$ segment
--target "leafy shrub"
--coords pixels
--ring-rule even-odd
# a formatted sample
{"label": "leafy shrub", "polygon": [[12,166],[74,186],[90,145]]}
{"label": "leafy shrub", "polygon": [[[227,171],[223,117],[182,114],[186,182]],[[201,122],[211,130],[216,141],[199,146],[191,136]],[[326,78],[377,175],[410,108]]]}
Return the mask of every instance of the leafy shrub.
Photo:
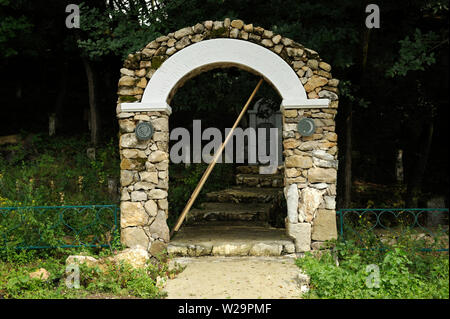
{"label": "leafy shrub", "polygon": [[112,140],[96,149],[96,156],[95,160],[89,158],[86,153],[87,148],[90,147],[88,136],[64,137],[49,138],[42,135],[36,135],[29,145],[16,145],[0,148],[0,199],[1,206],[45,206],[68,205],[109,204],[117,202],[118,198],[117,194],[108,190],[108,179],[119,180],[119,161],[117,141]]}
{"label": "leafy shrub", "polygon": [[[382,250],[377,248],[371,249],[365,249],[351,241],[344,243],[339,241],[332,251],[324,251],[320,257],[307,252],[306,257],[297,259],[296,263],[311,276],[311,291],[305,295],[310,298],[335,298],[339,299],[372,298],[449,298],[449,265],[448,252],[425,252],[418,250],[418,244],[415,238],[409,237]],[[379,270],[379,286],[372,286],[373,272],[369,265],[375,265]]]}
{"label": "leafy shrub", "polygon": [[[135,269],[126,263],[116,264],[110,262],[101,267],[89,267],[84,264],[80,265],[80,289],[68,288],[65,283],[66,273],[65,258],[70,254],[80,254],[80,250],[56,250],[24,251],[10,251],[0,259],[0,298],[25,298],[29,299],[42,298],[48,299],[105,297],[120,298],[163,298],[165,294],[158,283],[158,277],[173,277],[183,268],[177,267],[170,270],[166,259],[159,259],[149,264],[143,269]],[[29,273],[43,267],[51,274],[47,280],[31,279]],[[111,255],[111,251],[105,249],[99,250],[92,249],[90,250],[83,250],[83,254],[95,257],[103,257]]]}
{"label": "leafy shrub", "polygon": [[[112,140],[96,149],[96,156],[94,160],[87,156],[86,150],[89,146],[89,136],[63,137],[56,137],[50,138],[37,133],[25,146],[20,144],[0,147],[0,207],[53,206],[73,205],[114,204],[118,202],[118,190],[108,186],[108,179],[119,181],[119,161],[116,141]],[[106,243],[111,236],[112,227],[102,227],[106,225],[112,226],[114,219],[111,213],[104,210],[99,213],[88,208],[82,211],[67,210],[60,216],[57,210],[38,211],[29,209],[19,210],[0,210],[0,233],[2,241],[0,246],[5,246],[3,235],[7,237],[7,245],[11,247],[22,246],[39,246],[72,244],[77,243],[78,239],[84,242]],[[72,229],[83,230],[78,236],[72,233]],[[93,223],[98,213],[98,223]]]}

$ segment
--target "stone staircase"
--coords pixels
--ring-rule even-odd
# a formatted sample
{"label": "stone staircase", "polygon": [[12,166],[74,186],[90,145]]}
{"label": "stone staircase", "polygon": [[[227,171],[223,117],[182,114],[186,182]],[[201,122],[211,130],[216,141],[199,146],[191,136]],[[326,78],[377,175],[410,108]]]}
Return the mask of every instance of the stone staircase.
{"label": "stone staircase", "polygon": [[278,196],[282,196],[283,178],[282,170],[278,170],[276,174],[266,175],[259,175],[257,166],[239,166],[235,179],[236,185],[223,190],[211,192],[206,194],[207,201],[192,209],[188,214],[182,227],[168,246],[168,252],[176,256],[203,256],[207,255],[226,256],[277,256],[294,252],[295,248],[292,240],[287,237],[283,228],[274,228],[269,225],[269,214],[273,203]]}

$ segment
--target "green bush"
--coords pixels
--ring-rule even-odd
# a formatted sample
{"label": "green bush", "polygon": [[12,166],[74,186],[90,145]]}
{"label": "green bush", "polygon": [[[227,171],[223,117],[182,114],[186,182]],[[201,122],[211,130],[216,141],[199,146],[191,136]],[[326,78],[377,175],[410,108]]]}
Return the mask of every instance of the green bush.
{"label": "green bush", "polygon": [[95,294],[111,294],[117,296],[130,296],[142,298],[161,298],[166,295],[156,286],[156,276],[150,276],[155,274],[151,271],[154,267],[150,265],[143,269],[135,269],[125,263],[118,265],[109,263],[104,270],[98,267],[91,268],[81,264],[80,271],[80,284],[88,293]]}
{"label": "green bush", "polygon": [[113,204],[118,201],[117,195],[108,191],[108,178],[119,180],[119,159],[117,141],[113,140],[96,148],[96,159],[90,159],[85,151],[90,147],[88,136],[64,137],[57,137],[51,138],[37,134],[28,145],[14,145],[0,148],[0,206],[46,206],[71,205]]}
{"label": "green bush", "polygon": [[[74,249],[68,250],[57,249],[53,250],[25,251],[12,250],[0,257],[0,298],[31,299],[92,298],[101,298],[105,297],[114,298],[164,298],[165,294],[157,283],[157,277],[172,277],[182,270],[179,266],[170,270],[166,259],[159,259],[148,263],[145,268],[136,269],[125,263],[115,264],[111,262],[105,262],[102,267],[89,267],[84,264],[80,265],[80,289],[68,288],[65,283],[66,273],[65,260],[69,254],[77,255],[82,252]],[[111,256],[112,251],[104,249],[86,249],[81,253],[98,258]],[[31,279],[30,273],[40,268],[44,268],[51,274],[47,280]]]}
{"label": "green bush", "polygon": [[[382,250],[377,248],[371,249],[364,249],[353,242],[337,243],[332,251],[325,251],[320,255],[314,255],[308,252],[305,257],[296,260],[297,265],[309,274],[311,278],[311,290],[304,296],[308,298],[366,299],[371,298],[407,298],[434,299],[449,298],[449,261],[448,252],[425,252],[419,250],[417,241],[410,237]],[[373,280],[376,276],[371,267],[378,267],[379,273],[379,286],[375,285]]]}
{"label": "green bush", "polygon": [[[119,182],[119,168],[118,147],[113,139],[97,148],[95,159],[89,159],[86,151],[90,146],[88,136],[65,137],[48,137],[37,133],[24,144],[0,147],[0,207],[52,206],[118,204],[118,191],[108,189],[108,178]],[[6,236],[7,247],[26,246],[37,246],[79,244],[78,239],[85,243],[106,244],[111,237],[114,218],[111,211],[87,209],[82,211],[73,209],[66,210],[62,216],[58,210],[39,211],[32,209],[23,209],[19,210],[0,210],[0,246],[5,246],[3,240]],[[82,231],[75,234],[73,229]]]}

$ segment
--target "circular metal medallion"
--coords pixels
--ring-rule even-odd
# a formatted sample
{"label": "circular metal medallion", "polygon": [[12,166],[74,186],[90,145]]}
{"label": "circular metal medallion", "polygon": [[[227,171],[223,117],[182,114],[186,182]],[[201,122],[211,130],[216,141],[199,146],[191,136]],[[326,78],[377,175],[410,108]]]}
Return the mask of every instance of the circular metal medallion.
{"label": "circular metal medallion", "polygon": [[138,140],[147,140],[151,138],[154,132],[154,129],[151,123],[147,122],[142,122],[137,124],[135,133]]}
{"label": "circular metal medallion", "polygon": [[310,136],[314,133],[316,128],[313,120],[309,118],[302,118],[298,123],[298,132],[303,136]]}

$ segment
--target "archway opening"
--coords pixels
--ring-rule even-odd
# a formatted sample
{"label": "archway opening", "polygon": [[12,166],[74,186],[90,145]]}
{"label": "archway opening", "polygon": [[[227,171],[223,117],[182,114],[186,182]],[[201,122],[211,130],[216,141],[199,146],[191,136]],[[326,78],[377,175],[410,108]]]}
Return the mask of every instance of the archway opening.
{"label": "archway opening", "polygon": [[[287,214],[283,190],[282,124],[280,110],[281,98],[278,92],[268,83],[264,82],[250,105],[233,138],[190,211],[182,227],[171,240],[170,251],[194,256],[203,255],[277,255],[293,252],[294,247],[293,241],[285,234],[284,221]],[[169,166],[170,187],[168,195],[169,207],[168,226],[172,228],[207,166],[210,158],[225,138],[227,131],[233,124],[257,82],[260,76],[233,66],[226,65],[226,68],[217,68],[203,72],[182,82],[171,99],[172,113],[168,121],[171,133],[180,128],[189,132],[189,148],[183,150],[180,144],[182,139],[180,135],[172,133],[169,145],[171,160]],[[275,158],[276,167],[271,174],[267,174],[268,157]],[[251,135],[252,129],[255,134],[255,140]],[[198,155],[199,149],[203,156]]]}
{"label": "archway opening", "polygon": [[[213,66],[239,66],[257,73],[274,86],[282,98],[280,109],[282,113],[282,144],[285,158],[283,180],[287,211],[285,221],[286,233],[295,243],[295,247],[288,244],[296,253],[320,248],[324,241],[337,238],[336,217],[337,135],[335,131],[335,118],[338,105],[338,80],[332,77],[330,65],[322,60],[316,52],[290,39],[253,25],[246,25],[241,20],[226,21],[205,21],[158,38],[151,42],[142,50],[128,56],[121,71],[122,76],[119,80],[117,114],[121,131],[120,141],[121,161],[121,240],[128,247],[138,246],[147,247],[152,254],[166,248],[171,240],[166,220],[170,214],[168,205],[169,175],[169,134],[169,119],[172,113],[171,96],[187,78],[197,75]],[[143,127],[148,134],[153,132],[155,133],[145,140],[137,139]],[[201,136],[199,150],[192,149],[192,156],[202,157]],[[190,248],[185,248],[180,255],[186,255]],[[270,252],[271,248],[262,243],[263,248]],[[258,195],[263,194],[263,187],[259,187]]]}

